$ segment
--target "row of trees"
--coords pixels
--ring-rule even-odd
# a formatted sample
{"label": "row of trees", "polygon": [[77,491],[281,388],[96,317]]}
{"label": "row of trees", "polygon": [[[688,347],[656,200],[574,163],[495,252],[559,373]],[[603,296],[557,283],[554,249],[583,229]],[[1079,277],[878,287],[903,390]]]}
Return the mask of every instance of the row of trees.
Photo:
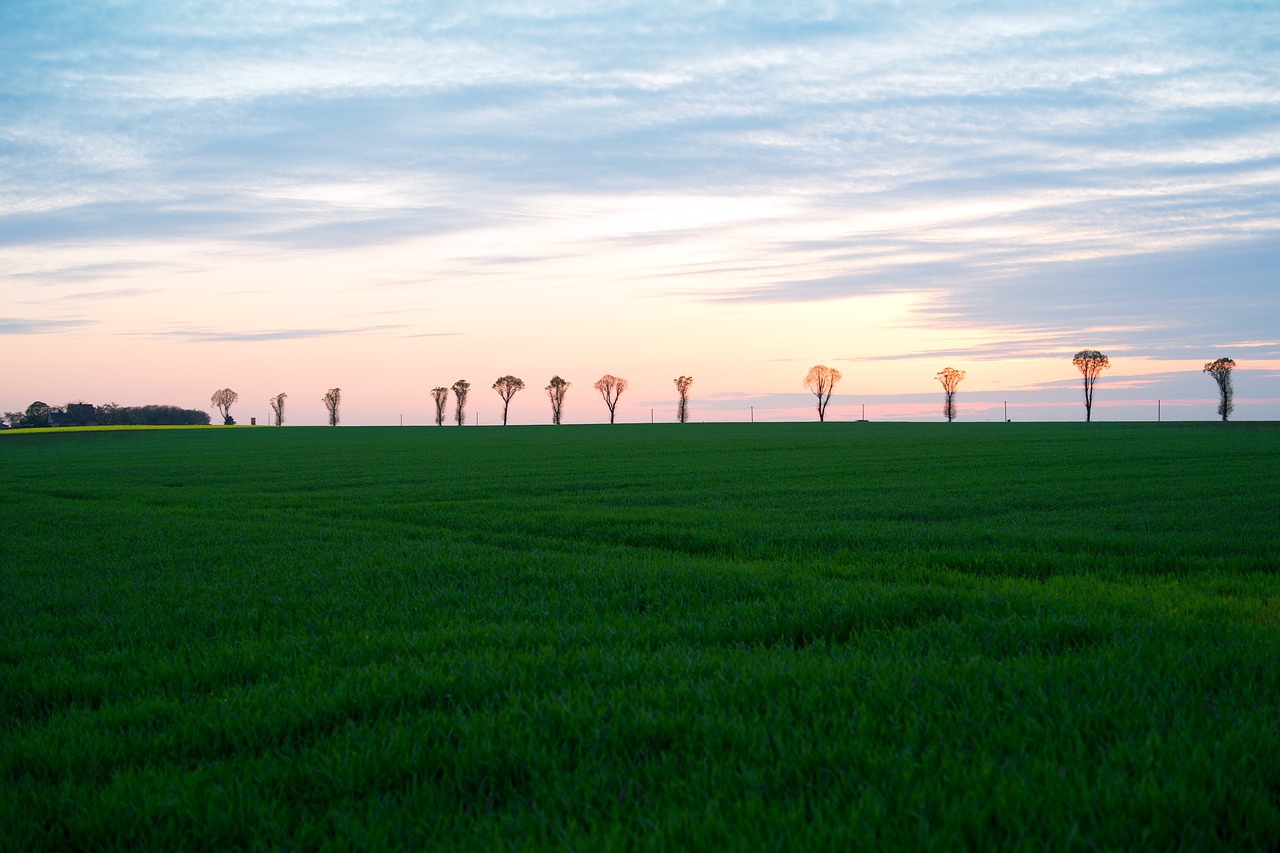
{"label": "row of trees", "polygon": [[[224,425],[234,425],[235,421],[230,412],[231,406],[239,400],[239,394],[228,387],[214,392],[211,398],[211,404],[216,407],[223,419]],[[340,420],[339,410],[341,401],[341,388],[330,388],[321,399],[327,408],[329,425],[337,426]],[[280,393],[269,399],[274,425],[283,427],[285,416],[286,393]]]}
{"label": "row of trees", "polygon": [[[1101,374],[1112,366],[1109,357],[1098,350],[1082,350],[1073,357],[1073,364],[1083,377],[1086,421],[1091,421],[1095,386]],[[835,387],[843,377],[839,370],[820,364],[812,367],[804,379],[804,386],[817,397],[818,421],[824,422],[827,408]],[[459,379],[450,388],[436,387],[430,391],[436,407],[435,424],[443,426],[450,392],[454,398],[454,420],[459,427],[465,423],[465,408],[471,383]],[[1232,377],[1236,362],[1229,358],[1219,358],[1202,368],[1216,381],[1220,395],[1219,414],[1225,422],[1234,409]],[[935,376],[944,390],[943,415],[950,424],[958,414],[956,399],[959,384],[966,378],[966,371],[946,367]],[[607,373],[592,385],[601,396],[609,412],[610,424],[614,423],[618,401],[629,385],[625,379]],[[502,424],[507,425],[509,406],[513,396],[527,387],[523,380],[512,375],[498,377],[492,386],[502,400]],[[559,425],[566,393],[571,383],[556,375],[544,389],[551,404],[553,424]],[[689,414],[689,396],[693,377],[681,376],[673,380],[678,394],[677,421],[686,424]],[[214,393],[211,401],[219,410],[227,424],[233,424],[229,406],[239,398],[229,388]],[[329,389],[323,399],[328,410],[330,425],[337,425],[340,388]],[[270,399],[276,425],[283,425],[285,393]]]}
{"label": "row of trees", "polygon": [[[443,427],[450,393],[454,399],[454,422],[460,426],[464,425],[466,417],[465,408],[471,384],[465,380],[457,380],[449,389],[442,386],[431,389],[431,395],[435,405],[435,424]],[[625,379],[607,374],[596,381],[593,386],[600,394],[609,411],[611,424],[615,422],[616,409],[619,398],[628,387]],[[507,425],[510,402],[515,395],[527,387],[521,378],[511,375],[498,377],[491,387],[497,392],[502,401],[502,424]],[[552,377],[545,389],[551,408],[553,425],[561,425],[564,402],[571,383],[557,375]],[[688,387],[692,382],[692,377],[681,377],[675,380],[680,397],[680,423],[687,422]]]}
{"label": "row of trees", "polygon": [[[1073,357],[1073,363],[1083,376],[1086,422],[1091,421],[1091,412],[1095,385],[1102,372],[1111,366],[1109,357],[1097,350],[1082,350]],[[1232,358],[1221,357],[1204,365],[1202,372],[1209,374],[1219,389],[1219,403],[1218,412],[1223,422],[1227,421],[1234,408],[1232,374],[1236,364]]]}
{"label": "row of trees", "polygon": [[[437,386],[430,393],[435,406],[435,424],[443,427],[451,393],[454,401],[453,421],[461,427],[466,422],[466,406],[471,386],[467,380],[458,380],[449,387]],[[629,385],[625,379],[607,373],[592,385],[600,394],[610,414],[610,424],[614,423],[618,401]],[[498,377],[491,387],[497,392],[502,401],[502,424],[507,426],[510,401],[515,395],[527,387],[521,378],[511,375]],[[552,377],[545,389],[551,406],[553,424],[561,425],[564,401],[571,383],[557,375]],[[240,400],[238,394],[229,387],[214,392],[210,402],[218,411],[225,425],[235,425],[235,420],[231,413],[231,406]],[[679,400],[677,416],[680,423],[686,423],[689,415],[689,395],[693,377],[681,376],[674,380]],[[338,426],[341,388],[332,388],[321,398],[327,408],[330,426]],[[275,426],[283,426],[287,394],[281,393],[269,399]]]}
{"label": "row of trees", "polygon": [[[1090,422],[1095,386],[1099,377],[1111,364],[1108,356],[1096,350],[1082,350],[1073,356],[1073,364],[1083,376],[1086,422]],[[804,379],[804,386],[817,397],[817,412],[820,423],[825,420],[825,412],[835,386],[842,378],[841,371],[822,365],[814,365]],[[1208,373],[1218,386],[1220,398],[1218,412],[1225,423],[1234,409],[1232,373],[1236,365],[1233,359],[1224,357],[1205,364],[1202,371]],[[958,385],[967,376],[965,371],[947,367],[934,376],[942,385],[944,392],[943,416],[951,423],[957,415],[956,396]]]}
{"label": "row of trees", "polygon": [[[23,412],[8,412],[3,415],[4,425],[11,427],[31,427],[57,425],[201,425],[210,423],[210,416],[204,412],[157,405],[125,407],[112,403],[101,406],[78,402],[55,408],[37,400]],[[1081,350],[1071,360],[1083,378],[1086,421],[1091,421],[1095,386],[1102,373],[1112,365],[1108,356],[1096,350]],[[831,396],[842,377],[841,371],[821,364],[813,366],[805,377],[804,387],[816,396],[818,420],[823,423]],[[454,397],[454,420],[459,427],[465,424],[465,409],[471,383],[460,379],[450,387],[432,388],[436,425],[443,427],[450,394]],[[1224,357],[1205,364],[1203,369],[1217,384],[1220,399],[1218,413],[1225,423],[1234,410],[1232,373],[1236,365],[1233,359]],[[966,378],[966,371],[947,367],[935,375],[944,390],[943,416],[951,423],[957,415],[956,396],[959,384]],[[619,399],[628,387],[627,380],[607,373],[593,384],[609,411],[610,424],[614,423]],[[507,424],[510,401],[527,386],[521,378],[509,374],[498,378],[492,386],[502,400],[502,424]],[[551,405],[553,424],[560,425],[564,402],[571,383],[556,375],[544,389]],[[236,424],[230,410],[240,396],[229,387],[214,392],[210,400],[227,426]],[[693,377],[683,375],[673,380],[678,395],[677,422],[687,423],[689,415],[689,398]],[[340,421],[341,388],[330,388],[321,399],[328,413],[328,424],[336,427]],[[275,426],[284,425],[287,394],[281,393],[269,399]]]}

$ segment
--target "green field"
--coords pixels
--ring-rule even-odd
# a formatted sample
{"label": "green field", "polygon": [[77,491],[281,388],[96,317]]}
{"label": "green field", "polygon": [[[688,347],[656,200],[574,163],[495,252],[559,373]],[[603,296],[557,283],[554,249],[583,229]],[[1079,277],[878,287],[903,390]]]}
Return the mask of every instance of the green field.
{"label": "green field", "polygon": [[479,428],[220,428],[0,433],[0,848],[9,849],[312,847],[671,849],[1013,848],[1277,849],[1280,838],[1280,426],[1273,424],[827,424]]}

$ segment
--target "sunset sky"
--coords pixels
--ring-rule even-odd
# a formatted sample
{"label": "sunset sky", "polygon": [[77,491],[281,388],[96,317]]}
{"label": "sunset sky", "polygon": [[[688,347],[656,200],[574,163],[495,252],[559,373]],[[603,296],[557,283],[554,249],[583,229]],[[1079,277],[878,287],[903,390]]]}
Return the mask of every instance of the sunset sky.
{"label": "sunset sky", "polygon": [[467,378],[481,425],[501,417],[493,380],[514,373],[529,386],[511,402],[512,423],[549,423],[545,386],[554,373],[570,380],[565,423],[605,422],[609,413],[590,385],[605,372],[630,380],[617,414],[622,422],[674,419],[676,375],[692,374],[691,420],[795,420],[815,417],[801,380],[819,362],[843,371],[828,419],[941,420],[942,394],[934,375],[947,365],[969,372],[958,394],[959,421],[1013,420],[1083,420],[1081,384],[1071,354],[1096,347],[1113,359],[1097,386],[1094,420],[1164,419],[1216,419],[1217,389],[1200,368],[1221,355],[1236,359],[1236,419],[1280,419],[1280,4],[1268,2],[1073,3],[1049,12],[1036,3],[368,2],[73,2],[4,0],[0,19],[0,410],[22,410],[31,402],[164,403],[208,410],[215,389],[238,391],[237,419],[266,421],[270,395],[288,393],[288,424],[324,424],[324,391],[342,387],[344,425],[429,423],[431,388]]}

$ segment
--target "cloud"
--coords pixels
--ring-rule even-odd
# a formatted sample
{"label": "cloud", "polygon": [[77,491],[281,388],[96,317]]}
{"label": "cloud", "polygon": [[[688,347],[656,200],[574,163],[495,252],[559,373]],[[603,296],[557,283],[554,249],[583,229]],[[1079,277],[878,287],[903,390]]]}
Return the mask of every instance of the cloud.
{"label": "cloud", "polygon": [[117,278],[128,278],[138,273],[159,269],[167,265],[150,262],[105,262],[99,263],[54,267],[7,273],[3,277],[20,281],[33,281],[43,284],[84,281],[95,281]]}
{"label": "cloud", "polygon": [[148,337],[175,338],[197,343],[231,342],[254,343],[321,338],[395,331],[406,328],[402,325],[378,325],[369,327],[285,329],[246,332],[218,331],[203,329],[182,329],[136,333]]}
{"label": "cloud", "polygon": [[0,335],[21,335],[62,333],[85,326],[92,325],[92,321],[80,320],[55,320],[12,318],[0,318]]}
{"label": "cloud", "polygon": [[89,291],[67,294],[59,298],[66,300],[79,301],[106,300],[144,296],[160,292],[156,289],[138,288],[119,288],[114,290]]}

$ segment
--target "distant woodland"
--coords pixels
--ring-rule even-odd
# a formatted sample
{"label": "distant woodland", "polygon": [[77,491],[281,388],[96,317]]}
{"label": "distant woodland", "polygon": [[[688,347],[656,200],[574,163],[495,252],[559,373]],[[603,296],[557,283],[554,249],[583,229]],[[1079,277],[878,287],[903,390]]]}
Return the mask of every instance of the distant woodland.
{"label": "distant woodland", "polygon": [[2,426],[9,428],[22,428],[68,426],[114,426],[129,425],[152,426],[207,425],[211,422],[210,415],[205,411],[186,409],[174,405],[153,404],[137,406],[124,406],[114,403],[99,405],[81,402],[68,403],[64,406],[51,406],[41,401],[35,401],[23,412],[5,412]]}

